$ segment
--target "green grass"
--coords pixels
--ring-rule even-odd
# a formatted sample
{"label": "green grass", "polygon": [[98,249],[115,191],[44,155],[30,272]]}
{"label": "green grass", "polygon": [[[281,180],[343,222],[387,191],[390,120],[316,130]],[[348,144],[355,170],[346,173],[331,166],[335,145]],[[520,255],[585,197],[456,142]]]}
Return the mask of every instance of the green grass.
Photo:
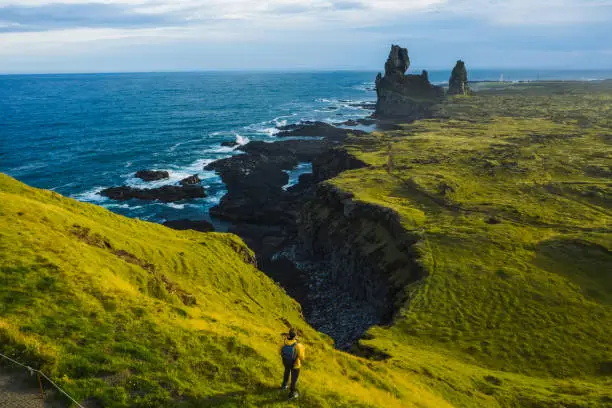
{"label": "green grass", "polygon": [[[612,351],[612,183],[610,175],[612,159],[609,115],[612,83],[601,85],[608,93],[580,93],[577,88],[582,84],[556,84],[545,97],[521,84],[521,92],[507,92],[500,95],[490,92],[453,99],[439,109],[445,117],[404,125],[401,130],[351,140],[349,151],[370,167],[347,172],[330,181],[341,189],[355,193],[356,199],[393,208],[400,214],[404,227],[418,237],[417,252],[428,277],[409,288],[409,297],[392,328],[371,330],[376,339],[363,342],[391,353],[394,347],[381,347],[387,340],[419,347],[426,343],[434,350],[472,364],[501,371],[550,378],[580,378],[610,384]],[[503,115],[506,109],[521,113],[521,117]],[[601,120],[592,116],[593,111],[606,116]],[[592,118],[588,123],[573,117]],[[550,101],[542,107],[542,98]]]}
{"label": "green grass", "polygon": [[[42,368],[79,400],[96,401],[104,407],[484,407],[604,407],[612,405],[612,277],[610,105],[612,84],[552,84],[486,88],[470,97],[455,97],[438,108],[440,118],[406,125],[401,130],[350,139],[348,149],[371,167],[343,173],[329,182],[355,194],[357,199],[393,208],[400,214],[403,226],[419,240],[415,249],[427,277],[405,288],[405,299],[392,326],[372,328],[362,344],[391,356],[385,361],[372,361],[335,350],[330,339],[304,323],[299,307],[283,290],[252,265],[252,254],[235,235],[171,230],[156,224],[126,218],[97,207],[26,186],[0,174],[0,350],[24,362]],[[288,404],[277,390],[281,368],[277,348],[288,323],[301,329],[308,356],[300,382],[303,399]]]}
{"label": "green grass", "polygon": [[[219,407],[252,406],[358,407],[447,406],[445,401],[410,374],[394,385],[389,380],[391,368],[337,351],[329,338],[312,330],[302,319],[299,305],[278,286],[252,265],[252,254],[235,235],[216,233],[179,232],[154,224],[122,217],[96,206],[65,198],[53,192],[30,188],[4,175],[0,175],[0,350],[27,364],[41,368],[77,399],[95,401],[106,407]],[[288,325],[297,326],[307,347],[308,359],[301,379],[303,396],[298,403],[288,404],[285,395],[278,392],[282,371],[278,349]]]}

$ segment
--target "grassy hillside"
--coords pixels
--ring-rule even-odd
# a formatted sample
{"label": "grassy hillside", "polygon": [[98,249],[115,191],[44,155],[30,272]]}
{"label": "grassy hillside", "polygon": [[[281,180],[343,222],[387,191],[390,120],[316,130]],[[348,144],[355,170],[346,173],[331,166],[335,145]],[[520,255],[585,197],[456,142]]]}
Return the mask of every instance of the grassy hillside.
{"label": "grassy hillside", "polygon": [[[394,355],[394,342],[419,347],[427,343],[432,350],[480,367],[547,378],[582,378],[612,386],[612,125],[610,118],[612,83],[592,85],[576,84],[551,84],[543,91],[539,85],[516,85],[519,90],[487,91],[471,97],[455,97],[439,109],[443,119],[420,121],[397,130],[352,140],[349,150],[371,167],[344,173],[332,181],[337,187],[354,193],[358,199],[392,208],[400,214],[404,227],[419,237],[418,254],[428,277],[406,289],[407,300],[392,328],[370,330],[374,339],[363,342]],[[587,400],[594,405],[612,401],[593,397]]]}
{"label": "grassy hillside", "polygon": [[[79,400],[106,407],[301,406],[312,407],[451,406],[411,374],[391,382],[391,368],[335,351],[327,337],[312,330],[302,320],[299,306],[280,288],[251,264],[252,254],[237,237],[228,234],[180,232],[155,224],[125,218],[98,207],[62,197],[56,193],[30,188],[4,175],[0,175],[0,341],[2,352],[47,372]],[[301,328],[309,357],[302,377],[303,397],[298,404],[287,404],[286,395],[278,392],[281,370],[278,352],[281,336],[289,324]]]}
{"label": "grassy hillside", "polygon": [[[612,89],[552,84],[546,92],[538,88],[493,90],[451,100],[439,109],[441,120],[421,121],[394,131],[351,140],[349,150],[371,167],[344,173],[331,182],[362,200],[391,207],[400,213],[403,225],[418,238],[419,261],[428,277],[406,288],[406,301],[392,326],[372,328],[363,344],[390,358],[371,360],[336,351],[329,338],[312,330],[302,319],[299,307],[285,292],[252,265],[252,254],[235,235],[213,233],[179,232],[154,224],[125,218],[95,206],[64,198],[53,192],[31,188],[0,174],[0,351],[46,371],[79,400],[102,407],[474,407],[612,407],[612,267],[610,135],[609,113]],[[281,371],[277,348],[289,324],[302,330],[308,358],[301,379],[302,399],[290,404],[278,390]]]}

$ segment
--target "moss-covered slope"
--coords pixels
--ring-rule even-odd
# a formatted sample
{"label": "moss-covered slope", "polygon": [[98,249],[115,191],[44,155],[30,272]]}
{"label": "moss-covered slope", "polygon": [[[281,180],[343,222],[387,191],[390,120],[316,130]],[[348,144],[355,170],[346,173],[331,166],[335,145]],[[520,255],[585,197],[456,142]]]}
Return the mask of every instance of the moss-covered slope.
{"label": "moss-covered slope", "polygon": [[252,254],[236,236],[217,233],[178,232],[159,225],[122,217],[96,206],[77,202],[52,192],[30,188],[4,175],[0,175],[0,343],[2,352],[33,366],[42,368],[79,400],[102,407],[225,406],[287,406],[286,394],[278,392],[281,370],[278,352],[281,336],[289,324],[302,330],[309,357],[301,379],[303,396],[294,406],[320,407],[345,406],[450,406],[410,374],[392,384],[388,367],[335,351],[330,339],[310,329],[302,320],[299,305],[252,264]]}
{"label": "moss-covered slope", "polygon": [[[611,125],[605,116],[612,100],[612,84],[583,85],[579,84],[550,84],[548,95],[537,86],[519,85],[524,92],[513,90],[489,91],[470,97],[457,97],[440,107],[443,119],[419,121],[395,131],[352,140],[348,151],[370,167],[346,172],[331,181],[337,188],[355,194],[355,199],[392,208],[399,214],[404,228],[420,239],[415,249],[427,277],[407,288],[404,305],[391,328],[370,330],[373,339],[361,342],[395,356],[398,344],[420,347],[426,344],[432,350],[482,367],[546,378],[587,378],[610,385],[612,370],[612,168]],[[593,396],[585,399],[594,405],[611,401]]]}

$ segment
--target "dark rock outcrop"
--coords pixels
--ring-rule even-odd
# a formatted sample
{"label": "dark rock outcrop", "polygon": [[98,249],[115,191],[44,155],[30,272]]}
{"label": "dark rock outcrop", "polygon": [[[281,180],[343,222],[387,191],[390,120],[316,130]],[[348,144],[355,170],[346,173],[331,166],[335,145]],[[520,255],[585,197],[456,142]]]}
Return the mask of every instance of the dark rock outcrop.
{"label": "dark rock outcrop", "polygon": [[357,130],[340,128],[334,126],[327,123],[306,121],[306,122],[279,127],[279,133],[275,136],[280,137],[322,137],[331,140],[341,141],[348,137],[349,134],[360,135],[365,134],[365,132]]}
{"label": "dark rock outcrop", "polygon": [[143,180],[148,182],[151,181],[155,181],[169,178],[169,172],[165,171],[145,170],[139,170],[141,171],[137,171],[135,177]]}
{"label": "dark rock outcrop", "polygon": [[293,154],[279,155],[245,154],[231,157],[214,162],[207,166],[206,170],[215,170],[221,177],[229,192],[221,199],[220,204],[210,209],[210,214],[219,218],[235,222],[268,223],[282,222],[291,216],[284,211],[285,193],[282,187],[288,183],[289,177],[285,170],[290,170],[299,164],[299,159]]}
{"label": "dark rock outcrop", "polygon": [[239,145],[240,144],[235,141],[225,141],[221,143],[222,148],[223,147],[235,147]]}
{"label": "dark rock outcrop", "polygon": [[319,289],[307,293],[304,309],[305,316],[311,325],[335,338],[338,348],[347,348],[373,324],[388,324],[397,310],[405,301],[403,289],[409,284],[424,278],[424,270],[416,263],[417,256],[414,246],[419,237],[408,232],[402,227],[399,215],[389,208],[355,201],[350,193],[343,192],[330,184],[323,183],[318,186],[315,198],[303,207],[298,220],[298,252],[308,261],[297,264],[305,267],[307,284]]}
{"label": "dark rock outcrop", "polygon": [[151,189],[143,189],[133,188],[128,186],[112,187],[101,191],[100,194],[114,200],[124,201],[132,199],[147,200],[159,200],[163,202],[174,202],[188,199],[201,198],[206,196],[204,188],[198,185],[188,185],[184,186],[163,186],[159,188]]}
{"label": "dark rock outcrop", "polygon": [[317,140],[286,140],[278,142],[268,143],[261,141],[254,141],[240,147],[237,149],[249,154],[276,157],[286,157],[293,156],[302,162],[307,162],[312,161],[315,157],[329,149],[329,148],[337,143],[333,142],[328,142]]}
{"label": "dark rock outcrop", "polygon": [[[283,189],[289,180],[288,171],[294,168],[301,162],[311,162],[328,150],[337,145],[335,140],[286,140],[273,143],[254,141],[238,148],[247,154],[234,156],[211,163],[205,169],[217,171],[229,191],[221,200],[219,204],[210,210],[211,215],[237,223],[248,223],[268,225],[289,225],[294,223],[302,193],[297,188]],[[299,184],[301,189],[309,182],[308,177],[304,177]]]}
{"label": "dark rock outcrop", "polygon": [[407,49],[393,45],[385,66],[385,75],[378,74],[376,81],[377,100],[375,114],[376,118],[391,118],[411,121],[432,116],[432,108],[438,103],[444,95],[444,90],[440,87],[432,85],[429,81],[427,70],[420,75],[405,74],[410,64]]}
{"label": "dark rock outcrop", "polygon": [[177,220],[167,221],[162,224],[165,226],[177,230],[193,230],[201,232],[213,232],[214,228],[212,224],[206,221],[202,220],[195,220],[181,219]]}
{"label": "dark rock outcrop", "polygon": [[452,71],[449,81],[448,95],[464,95],[468,94],[469,90],[468,85],[468,77],[467,70],[465,64],[462,60],[458,60],[455,67]]}
{"label": "dark rock outcrop", "polygon": [[179,183],[181,186],[194,185],[200,184],[201,181],[198,175],[197,174],[188,177],[180,181]]}
{"label": "dark rock outcrop", "polygon": [[312,180],[316,183],[330,179],[338,175],[342,172],[348,170],[362,168],[367,165],[342,149],[333,149],[335,150],[330,150],[316,157],[316,158],[313,162],[313,167]]}

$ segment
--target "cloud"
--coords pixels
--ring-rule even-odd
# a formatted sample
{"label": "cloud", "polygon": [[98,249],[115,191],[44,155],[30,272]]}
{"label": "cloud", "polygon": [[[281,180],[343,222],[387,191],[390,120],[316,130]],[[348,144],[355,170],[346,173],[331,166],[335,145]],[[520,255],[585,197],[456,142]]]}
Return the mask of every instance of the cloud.
{"label": "cloud", "polygon": [[8,32],[13,31],[46,31],[71,28],[98,28],[102,27],[111,28],[134,28],[163,26],[181,24],[182,17],[169,14],[147,14],[139,13],[123,5],[98,3],[70,4],[63,4],[47,4],[36,6],[8,5],[0,8],[0,18],[4,23],[4,27],[0,26],[0,31]]}
{"label": "cloud", "polygon": [[455,0],[448,3],[447,12],[471,16],[496,25],[521,26],[535,26],[581,24],[612,21],[612,0]]}
{"label": "cloud", "polygon": [[398,42],[406,45],[417,54],[415,61],[440,61],[434,54],[451,51],[462,54],[475,49],[495,50],[495,55],[529,49],[534,52],[552,50],[578,56],[578,50],[587,48],[594,53],[604,48],[608,49],[612,39],[608,24],[612,19],[612,0],[258,0],[0,0],[0,69],[30,55],[42,58],[74,58],[79,54],[122,52],[125,56],[145,47],[150,50],[150,59],[157,52],[161,54],[169,47],[184,51],[186,60],[194,54],[222,47],[254,46],[260,54],[269,56],[271,50],[278,50],[290,64],[306,64],[303,49],[328,50],[329,55],[339,55],[355,44],[354,53],[366,53],[374,62],[384,57],[389,43]]}

